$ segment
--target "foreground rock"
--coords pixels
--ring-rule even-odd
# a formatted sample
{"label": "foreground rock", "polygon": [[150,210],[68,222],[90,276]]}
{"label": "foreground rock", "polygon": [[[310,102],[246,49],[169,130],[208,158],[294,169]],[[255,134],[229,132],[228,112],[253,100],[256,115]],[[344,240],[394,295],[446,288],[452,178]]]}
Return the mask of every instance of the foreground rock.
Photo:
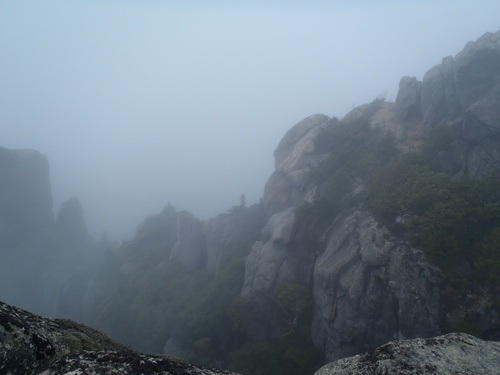
{"label": "foreground rock", "polygon": [[180,360],[163,356],[148,355],[139,353],[120,343],[115,341],[99,331],[70,320],[44,318],[21,309],[0,302],[0,374],[41,374],[46,375],[59,374],[100,374],[107,373],[162,374],[229,374],[231,373],[204,369],[193,366]]}
{"label": "foreground rock", "polygon": [[463,333],[454,333],[446,335],[427,339],[418,339],[387,343],[377,348],[373,354],[364,354],[339,360],[323,367],[314,374],[317,375],[358,375],[383,374],[387,375],[396,374],[402,375],[409,374],[417,374],[421,375],[432,374],[446,375],[469,374],[500,374],[500,342],[487,342]]}

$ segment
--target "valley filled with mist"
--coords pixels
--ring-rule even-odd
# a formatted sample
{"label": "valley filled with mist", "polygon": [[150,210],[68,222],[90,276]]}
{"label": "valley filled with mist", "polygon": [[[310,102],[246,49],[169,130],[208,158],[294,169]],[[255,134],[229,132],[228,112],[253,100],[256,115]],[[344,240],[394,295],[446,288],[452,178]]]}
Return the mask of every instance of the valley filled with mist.
{"label": "valley filled with mist", "polygon": [[[425,375],[443,364],[433,362],[432,349],[436,342],[454,372],[478,367],[478,353],[463,354],[464,365],[447,346],[465,342],[493,358],[486,373],[500,369],[500,351],[488,342],[500,339],[500,30],[481,7],[474,8],[484,22],[469,22],[470,28],[441,25],[437,5],[432,17],[418,8],[382,2],[379,8],[368,5],[272,5],[265,12],[261,6],[164,6],[153,2],[75,6],[50,1],[58,13],[27,1],[23,6],[3,5],[7,13],[33,25],[24,31],[0,14],[0,30],[9,30],[19,42],[3,41],[0,50],[11,57],[0,63],[7,89],[0,89],[0,121],[7,125],[0,151],[0,328],[4,369],[26,373],[60,374],[102,360],[99,353],[106,353],[110,368],[142,373],[137,363],[146,363],[159,374],[183,367],[187,374],[202,368],[246,374],[344,374],[341,359],[368,352],[369,360],[349,364],[369,374],[393,346],[396,357],[413,345],[431,350],[424,369],[407,357],[387,374],[409,368]],[[401,19],[409,12],[429,21],[430,29],[411,42],[402,38],[419,27]],[[473,11],[465,1],[457,19]],[[355,16],[367,23],[349,30]],[[381,22],[408,29],[399,34]],[[370,22],[370,11],[383,19]],[[486,20],[497,28],[484,30]],[[92,26],[88,16],[97,11]]]}

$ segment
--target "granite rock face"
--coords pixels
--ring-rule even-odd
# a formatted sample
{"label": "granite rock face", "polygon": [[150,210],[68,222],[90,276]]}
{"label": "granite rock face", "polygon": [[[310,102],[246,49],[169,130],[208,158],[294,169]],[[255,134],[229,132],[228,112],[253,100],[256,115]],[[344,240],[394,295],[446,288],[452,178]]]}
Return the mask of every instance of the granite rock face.
{"label": "granite rock face", "polygon": [[[454,57],[449,56],[444,58],[441,64],[435,66],[426,73],[421,83],[410,77],[402,77],[397,102],[401,117],[405,119],[412,117],[421,118],[428,128],[444,122],[452,120],[467,113],[474,113],[486,117],[495,116],[500,80],[500,32],[495,33],[487,33],[475,41],[467,44],[463,50]],[[489,103],[481,106],[481,110],[477,111],[476,105],[485,101]]]}
{"label": "granite rock face", "polygon": [[[457,170],[457,177],[479,178],[499,171],[500,154],[497,147],[500,135],[500,64],[500,31],[493,33],[487,33],[475,41],[467,44],[463,50],[454,57],[449,56],[444,58],[441,63],[428,71],[421,82],[409,77],[402,78],[396,104],[396,111],[400,120],[398,133],[407,135],[407,142],[412,143],[438,125],[448,125],[459,135],[453,160]],[[415,118],[423,123],[416,132],[411,129]],[[385,124],[389,127],[394,124]]]}
{"label": "granite rock face", "polygon": [[500,373],[500,343],[484,341],[469,335],[463,334],[452,334],[426,339],[417,339],[388,343],[379,347],[371,354],[364,354],[342,359],[326,365],[316,372],[315,375],[373,375],[377,374],[394,375],[408,375],[412,374],[427,375],[454,375],[463,374],[488,375]]}
{"label": "granite rock face", "polygon": [[[281,284],[300,283],[310,290],[314,302],[310,328],[313,341],[327,359],[331,360],[373,349],[391,340],[436,336],[450,329],[458,329],[465,316],[475,320],[483,332],[494,335],[498,327],[495,312],[484,312],[480,301],[487,301],[492,292],[478,286],[469,286],[468,302],[459,302],[456,308],[444,300],[449,298],[441,271],[429,262],[420,250],[412,247],[407,241],[392,234],[365,211],[350,204],[349,199],[365,189],[361,179],[353,185],[349,197],[338,197],[343,204],[333,218],[306,220],[300,213],[302,207],[317,204],[327,188],[315,173],[339,146],[334,142],[325,146],[325,130],[333,123],[325,115],[314,115],[303,120],[287,132],[275,151],[275,170],[266,184],[263,201],[267,223],[246,261],[244,284],[240,295],[254,299],[260,307],[254,325],[267,328],[255,331],[255,339],[268,339],[278,334],[271,323],[277,312],[272,310],[276,288]],[[404,152],[416,151],[434,128],[441,126],[448,127],[453,134],[454,142],[441,156],[440,167],[455,179],[484,177],[500,171],[500,32],[489,33],[470,43],[457,56],[444,58],[442,63],[428,71],[422,82],[410,77],[404,77],[395,103],[380,102],[359,106],[339,121],[346,126],[363,122],[382,134],[392,133],[398,149]]]}
{"label": "granite rock face", "polygon": [[[312,170],[318,166],[322,159],[317,146],[313,140],[316,138],[327,125],[329,118],[323,115],[312,115],[302,121],[294,126],[288,131],[280,142],[274,154],[275,158],[275,171],[266,184],[263,201],[266,212],[268,218],[274,214],[292,206],[297,206],[303,203],[304,197],[312,201],[316,193],[314,184],[311,184],[311,176]],[[327,157],[327,153],[324,153],[323,157]]]}
{"label": "granite rock face", "polygon": [[0,302],[0,373],[5,374],[33,375],[38,374],[46,375],[124,373],[160,375],[165,374],[194,374],[199,375],[232,374],[228,372],[199,368],[177,359],[164,356],[141,354],[120,343],[113,340],[101,332],[70,320],[44,318],[30,313],[26,311]]}
{"label": "granite rock face", "polygon": [[420,336],[429,337],[440,333],[440,310],[442,277],[439,269],[427,262],[422,252],[414,249],[404,242],[392,239],[387,230],[379,225],[374,219],[365,213],[356,211],[339,215],[330,227],[324,252],[315,261],[313,293],[315,304],[312,322],[312,338],[316,345],[331,358],[341,358],[358,353],[362,350],[371,350],[377,346],[390,340],[409,338]]}

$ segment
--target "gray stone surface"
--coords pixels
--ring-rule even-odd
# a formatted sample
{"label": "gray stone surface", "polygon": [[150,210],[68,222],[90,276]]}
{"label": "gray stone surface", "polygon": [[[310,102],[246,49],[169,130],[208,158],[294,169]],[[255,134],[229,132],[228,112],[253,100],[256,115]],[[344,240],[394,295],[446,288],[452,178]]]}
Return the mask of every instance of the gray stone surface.
{"label": "gray stone surface", "polygon": [[388,232],[366,213],[356,211],[352,213],[345,213],[336,218],[328,233],[325,250],[316,260],[314,272],[314,286],[313,291],[315,304],[312,322],[312,338],[317,347],[321,348],[329,361],[358,353],[362,350],[372,350],[379,345],[390,340],[423,336],[428,337],[440,333],[439,323],[440,313],[440,295],[442,278],[439,269],[427,263],[422,253],[399,241],[392,239]]}
{"label": "gray stone surface", "polygon": [[396,101],[398,116],[400,120],[404,121],[412,119],[421,119],[421,98],[420,94],[421,86],[421,82],[414,77],[409,77],[405,76],[400,80],[398,93],[397,96]]}
{"label": "gray stone surface", "polygon": [[388,343],[378,348],[371,354],[364,354],[339,360],[326,365],[317,371],[314,375],[408,375],[412,374],[427,375],[491,375],[500,373],[500,344],[495,342],[487,342],[466,334],[454,334],[425,339],[417,339]]}
{"label": "gray stone surface", "polygon": [[[348,206],[330,223],[323,223],[321,232],[309,233],[311,224],[298,220],[294,215],[296,208],[315,201],[325,188],[312,174],[328,155],[328,148],[318,150],[317,143],[329,120],[323,115],[314,115],[303,120],[289,130],[275,151],[276,170],[267,183],[263,200],[268,222],[262,232],[262,239],[255,244],[247,260],[242,295],[258,298],[261,304],[271,305],[274,288],[280,283],[297,281],[311,286],[314,302],[311,330],[314,343],[329,360],[373,349],[389,340],[432,336],[442,333],[444,320],[451,322],[448,327],[458,328],[453,319],[443,319],[443,275],[427,261],[422,253],[404,241],[392,237],[388,231],[366,212],[354,210]],[[422,82],[406,76],[400,81],[400,89],[395,105],[381,101],[357,107],[341,120],[345,124],[366,121],[374,128],[393,132],[402,151],[416,151],[431,128],[442,123],[451,127],[457,139],[443,157],[442,168],[460,178],[466,176],[476,178],[491,174],[500,168],[500,124],[498,115],[500,106],[499,71],[500,34],[488,34],[469,44],[455,58],[448,57],[427,72]],[[451,315],[472,316],[479,305],[474,303],[460,314],[452,308]],[[261,309],[261,324],[272,318],[269,310]],[[480,296],[488,296],[489,292],[483,291]],[[479,295],[472,300],[481,300]]]}
{"label": "gray stone surface", "polygon": [[110,351],[81,351],[68,354],[52,363],[49,368],[41,372],[39,375],[80,375],[122,374],[167,375],[209,375],[226,374],[226,375],[237,374],[227,371],[222,371],[197,367],[177,359],[165,356],[148,354],[116,352]]}

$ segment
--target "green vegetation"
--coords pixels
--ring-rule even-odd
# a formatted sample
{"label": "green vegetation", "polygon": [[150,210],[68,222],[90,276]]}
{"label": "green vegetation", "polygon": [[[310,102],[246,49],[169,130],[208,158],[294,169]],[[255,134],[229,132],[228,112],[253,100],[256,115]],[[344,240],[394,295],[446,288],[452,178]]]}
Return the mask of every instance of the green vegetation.
{"label": "green vegetation", "polygon": [[[396,148],[394,136],[390,133],[383,134],[380,130],[372,128],[368,121],[364,118],[349,122],[340,122],[334,117],[330,122],[329,126],[316,141],[316,147],[319,152],[329,152],[329,157],[315,172],[315,178],[317,185],[322,187],[321,196],[313,205],[306,204],[298,208],[297,217],[310,221],[318,220],[326,221],[334,216],[351,203],[350,199],[356,189],[363,186],[372,179],[383,166],[398,156],[399,152]],[[383,100],[374,100],[366,110],[367,116],[376,111],[383,105]]]}
{"label": "green vegetation", "polygon": [[315,172],[317,184],[322,187],[321,196],[313,205],[306,204],[298,208],[297,215],[301,220],[327,222],[343,209],[353,204],[366,208],[395,233],[405,237],[424,250],[431,261],[439,265],[450,277],[455,269],[467,265],[473,276],[487,282],[500,280],[500,181],[496,176],[475,180],[452,181],[450,173],[454,167],[451,156],[457,141],[451,126],[438,126],[432,130],[418,152],[402,154],[397,150],[394,138],[390,132],[384,133],[370,126],[368,119],[383,104],[383,100],[375,100],[365,110],[365,114],[358,119],[348,122],[340,122],[336,119],[332,120],[327,130],[318,138],[316,146],[320,152],[329,152],[329,158]]}
{"label": "green vegetation", "polygon": [[429,258],[451,276],[454,269],[465,264],[473,269],[473,276],[488,281],[499,281],[498,271],[500,264],[500,205],[500,180],[494,176],[476,180],[452,181],[449,175],[432,171],[430,165],[422,163],[423,158],[413,155],[403,157],[385,166],[371,183],[370,188],[362,197],[367,208],[394,231],[405,234],[418,246],[424,249]]}
{"label": "green vegetation", "polygon": [[[418,152],[402,154],[396,149],[393,137],[369,126],[368,115],[362,119],[346,123],[333,119],[331,125],[319,139],[317,146],[323,151],[330,151],[330,157],[316,172],[318,184],[323,187],[322,196],[312,205],[306,204],[297,210],[298,217],[308,220],[333,218],[340,210],[353,204],[366,208],[395,233],[405,237],[424,250],[431,261],[438,265],[451,277],[455,269],[466,267],[471,270],[469,276],[488,282],[500,282],[500,179],[494,176],[476,180],[453,181],[450,174],[454,167],[451,155],[456,145],[455,132],[450,126],[438,126],[432,130]],[[367,109],[367,114],[377,110],[382,102],[376,99]],[[462,273],[453,277],[466,277]],[[358,186],[358,194],[352,194]]]}

